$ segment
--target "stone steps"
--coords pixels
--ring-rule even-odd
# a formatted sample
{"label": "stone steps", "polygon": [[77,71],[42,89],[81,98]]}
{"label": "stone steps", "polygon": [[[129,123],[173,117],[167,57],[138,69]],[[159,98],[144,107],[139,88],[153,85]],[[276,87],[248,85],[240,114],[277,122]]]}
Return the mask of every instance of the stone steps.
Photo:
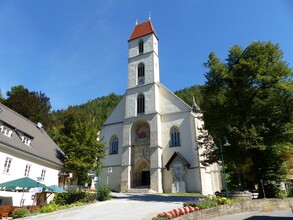
{"label": "stone steps", "polygon": [[127,190],[127,193],[133,193],[146,194],[150,194],[157,193],[157,192],[148,188],[129,188],[131,189]]}

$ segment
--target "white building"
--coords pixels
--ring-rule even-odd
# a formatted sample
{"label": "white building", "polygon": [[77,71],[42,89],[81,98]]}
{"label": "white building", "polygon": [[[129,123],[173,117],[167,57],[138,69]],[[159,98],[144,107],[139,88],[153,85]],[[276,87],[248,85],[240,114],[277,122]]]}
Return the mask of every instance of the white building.
{"label": "white building", "polygon": [[204,194],[212,194],[221,188],[221,177],[218,166],[205,167],[200,164],[200,154],[203,149],[199,148],[198,143],[202,122],[198,117],[198,113],[193,112],[191,107],[184,102],[160,83],[158,43],[158,38],[150,20],[136,25],[128,41],[128,86],[125,95],[104,123],[101,131],[101,135],[107,147],[107,154],[103,164],[102,181],[110,186],[113,190],[125,192],[135,188],[146,188],[158,192],[176,192],[180,191],[197,192]]}
{"label": "white building", "polygon": [[[60,176],[64,168],[61,159],[64,156],[61,150],[45,131],[40,123],[35,124],[7,107],[0,103],[0,179],[0,183],[6,182],[24,177],[28,177],[32,179],[37,180],[48,186],[53,185],[59,185],[63,186],[65,180],[64,176]],[[2,190],[0,193],[0,204],[5,205],[4,197],[13,197],[13,206],[43,204],[45,201],[45,197],[32,199],[33,193],[27,192],[23,193],[21,189],[20,192],[11,192]]]}

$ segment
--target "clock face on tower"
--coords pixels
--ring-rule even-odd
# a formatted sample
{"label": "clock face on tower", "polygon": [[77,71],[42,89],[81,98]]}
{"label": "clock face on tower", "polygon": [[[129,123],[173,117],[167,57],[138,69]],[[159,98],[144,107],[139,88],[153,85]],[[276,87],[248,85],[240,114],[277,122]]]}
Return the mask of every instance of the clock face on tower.
{"label": "clock face on tower", "polygon": [[139,78],[138,79],[138,83],[139,85],[144,84],[144,79],[145,78],[141,77]]}

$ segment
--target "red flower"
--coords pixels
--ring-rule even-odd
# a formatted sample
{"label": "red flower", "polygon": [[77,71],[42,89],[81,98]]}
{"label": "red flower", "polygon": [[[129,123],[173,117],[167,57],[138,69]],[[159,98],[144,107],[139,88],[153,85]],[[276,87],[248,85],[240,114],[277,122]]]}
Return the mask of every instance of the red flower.
{"label": "red flower", "polygon": [[187,207],[183,207],[183,208],[185,212],[185,213],[189,213],[189,208]]}
{"label": "red flower", "polygon": [[188,206],[190,212],[191,212],[195,211],[194,207],[190,206]]}

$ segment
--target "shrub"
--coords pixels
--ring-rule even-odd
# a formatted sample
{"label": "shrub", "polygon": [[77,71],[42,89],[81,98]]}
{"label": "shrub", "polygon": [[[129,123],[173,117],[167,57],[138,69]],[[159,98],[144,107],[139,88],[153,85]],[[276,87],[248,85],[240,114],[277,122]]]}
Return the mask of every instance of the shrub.
{"label": "shrub", "polygon": [[182,205],[185,207],[187,206],[198,207],[202,209],[205,209],[217,206],[218,205],[217,201],[209,200],[200,200],[202,201],[194,202],[186,202]]}
{"label": "shrub", "polygon": [[285,191],[280,189],[276,194],[276,198],[280,198],[283,199],[287,197],[287,195]]}
{"label": "shrub", "polygon": [[12,213],[12,217],[15,218],[20,218],[25,217],[29,215],[30,215],[30,213],[28,209],[26,208],[16,208]]}
{"label": "shrub", "polygon": [[110,187],[104,186],[98,186],[97,189],[97,200],[102,201],[108,200],[110,197],[109,195],[111,191]]}
{"label": "shrub", "polygon": [[86,195],[82,200],[82,202],[87,203],[92,202],[97,200],[97,193],[86,193]]}
{"label": "shrub", "polygon": [[70,192],[57,194],[54,198],[54,202],[58,205],[64,205],[71,204],[75,202],[79,201],[85,198],[87,194],[87,193],[80,191],[74,191]]}
{"label": "shrub", "polygon": [[217,196],[212,198],[215,200],[216,200],[219,205],[231,204],[232,202],[232,200],[230,199],[228,199],[224,197]]}
{"label": "shrub", "polygon": [[39,211],[41,213],[47,213],[56,211],[60,209],[60,206],[56,204],[53,202],[51,202],[51,203],[40,208]]}

